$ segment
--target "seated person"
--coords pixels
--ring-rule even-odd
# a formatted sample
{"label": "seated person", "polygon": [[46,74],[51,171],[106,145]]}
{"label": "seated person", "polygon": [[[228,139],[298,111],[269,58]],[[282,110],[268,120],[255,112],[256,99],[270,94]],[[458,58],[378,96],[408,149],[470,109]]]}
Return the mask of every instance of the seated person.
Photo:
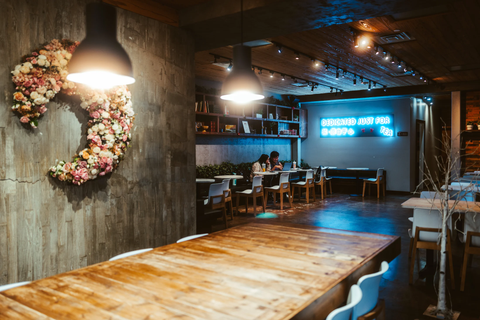
{"label": "seated person", "polygon": [[271,168],[267,171],[279,171],[283,170],[283,165],[278,161],[279,157],[279,153],[276,151],[272,151],[270,155],[270,160]]}
{"label": "seated person", "polygon": [[266,171],[270,171],[270,164],[268,155],[264,154],[262,154],[258,160],[252,165],[252,169],[250,177],[250,180],[253,181],[254,173],[255,172],[262,172],[262,164],[265,164],[266,170]]}

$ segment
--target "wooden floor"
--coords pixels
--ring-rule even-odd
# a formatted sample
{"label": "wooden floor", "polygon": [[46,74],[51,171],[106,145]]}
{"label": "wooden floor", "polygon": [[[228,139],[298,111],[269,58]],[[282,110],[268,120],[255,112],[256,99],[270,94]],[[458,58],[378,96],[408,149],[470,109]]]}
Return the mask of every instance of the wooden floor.
{"label": "wooden floor", "polygon": [[[387,194],[387,198],[365,197],[352,197],[347,194],[335,194],[324,199],[308,204],[304,201],[300,202],[295,201],[293,209],[287,208],[283,211],[267,206],[267,215],[259,215],[255,219],[252,213],[246,215],[241,212],[239,216],[235,216],[234,221],[229,221],[229,226],[242,224],[253,221],[279,221],[323,227],[401,236],[402,252],[391,264],[381,283],[380,297],[386,300],[387,320],[425,320],[432,319],[422,315],[429,304],[436,304],[436,295],[434,285],[418,278],[418,272],[425,264],[425,250],[419,250],[419,259],[416,264],[414,281],[414,285],[408,285],[409,258],[407,254],[409,245],[408,230],[412,225],[407,218],[413,216],[413,209],[403,209],[400,204],[413,196],[411,194],[399,195]],[[467,271],[466,291],[452,290],[447,286],[454,310],[461,311],[460,320],[480,320],[480,256],[474,256],[472,266]],[[459,284],[463,255],[463,245],[457,241],[453,243],[455,281]],[[222,228],[221,223],[214,227]]]}

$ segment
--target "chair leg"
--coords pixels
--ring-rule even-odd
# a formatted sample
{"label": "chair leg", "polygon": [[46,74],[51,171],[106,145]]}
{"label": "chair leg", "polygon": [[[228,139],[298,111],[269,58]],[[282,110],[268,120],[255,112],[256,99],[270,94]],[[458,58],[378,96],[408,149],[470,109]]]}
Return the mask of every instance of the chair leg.
{"label": "chair leg", "polygon": [[295,191],[295,186],[293,186],[291,190],[291,195],[293,198]]}
{"label": "chair leg", "polygon": [[321,194],[322,201],[324,198],[324,186],[322,183],[320,186]]}
{"label": "chair leg", "polygon": [[365,195],[366,182],[364,180],[363,187],[363,192],[362,197],[366,196]]}
{"label": "chair leg", "polygon": [[313,192],[312,190],[313,194],[313,200],[315,203],[316,198],[315,200],[315,195],[316,191],[315,193],[315,187],[313,187]]}
{"label": "chair leg", "polygon": [[332,184],[331,180],[330,182],[329,180],[330,190],[330,194],[333,195]]}
{"label": "chair leg", "polygon": [[455,281],[454,276],[453,261],[452,257],[451,240],[451,235],[449,230],[448,229],[447,240],[447,247],[449,263],[450,272],[452,289],[454,290],[455,288]]}
{"label": "chair leg", "polygon": [[265,211],[267,199],[268,199],[268,191],[264,191],[263,197],[263,201],[264,211]]}
{"label": "chair leg", "polygon": [[465,286],[465,282],[467,267],[469,255],[467,252],[467,248],[465,248],[465,250],[463,262],[462,268],[461,279],[460,291],[464,291]]}
{"label": "chair leg", "polygon": [[262,197],[263,210],[264,214],[266,211],[266,207],[265,198],[264,194],[263,193],[261,197]]}
{"label": "chair leg", "polygon": [[236,206],[236,212],[238,216],[239,214],[239,209],[240,195],[237,195]]}
{"label": "chair leg", "polygon": [[306,195],[307,205],[309,202],[309,189],[310,189],[307,185],[306,191]]}
{"label": "chair leg", "polygon": [[380,197],[380,185],[381,184],[377,183],[377,199],[381,198]]}
{"label": "chair leg", "polygon": [[248,208],[249,202],[249,198],[247,195],[246,200],[245,206],[246,210],[246,214],[248,214]]}
{"label": "chair leg", "polygon": [[224,207],[222,208],[224,219],[225,225],[225,229],[228,229],[228,226],[226,212],[226,208]]}
{"label": "chair leg", "polygon": [[256,217],[256,197],[253,197],[253,207],[254,217]]}
{"label": "chair leg", "polygon": [[284,196],[283,192],[281,192],[279,193],[280,197],[280,210],[283,210],[283,196]]}
{"label": "chair leg", "polygon": [[413,277],[415,261],[416,250],[416,246],[417,242],[415,238],[414,241],[412,251],[412,256],[410,264],[409,277],[409,284],[413,284]]}
{"label": "chair leg", "polygon": [[289,194],[289,200],[290,208],[294,207],[293,206],[293,197],[291,193],[290,194],[290,189],[289,191],[288,189],[287,194]]}
{"label": "chair leg", "polygon": [[410,237],[409,247],[408,258],[411,258],[412,256],[413,242],[414,242],[412,237],[411,239]]}
{"label": "chair leg", "polygon": [[233,220],[234,219],[233,214],[233,201],[234,200],[230,201],[230,211],[231,219]]}

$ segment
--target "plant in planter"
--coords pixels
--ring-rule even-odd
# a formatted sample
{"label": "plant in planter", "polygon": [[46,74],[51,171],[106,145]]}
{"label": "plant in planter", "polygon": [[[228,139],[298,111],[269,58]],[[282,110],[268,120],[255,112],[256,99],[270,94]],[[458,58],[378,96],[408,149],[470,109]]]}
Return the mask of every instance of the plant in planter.
{"label": "plant in planter", "polygon": [[475,121],[468,121],[467,124],[467,130],[473,130],[473,127],[477,125]]}

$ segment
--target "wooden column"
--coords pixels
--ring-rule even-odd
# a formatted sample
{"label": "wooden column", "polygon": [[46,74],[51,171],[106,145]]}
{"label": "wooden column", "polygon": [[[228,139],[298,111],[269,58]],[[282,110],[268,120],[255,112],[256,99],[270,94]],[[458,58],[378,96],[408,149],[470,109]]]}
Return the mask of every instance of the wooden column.
{"label": "wooden column", "polygon": [[[451,94],[451,147],[452,145],[451,154],[452,159],[460,155],[461,145],[461,137],[460,135],[462,127],[461,118],[461,91],[453,91]],[[459,160],[454,169],[450,176],[460,176],[461,164]]]}

